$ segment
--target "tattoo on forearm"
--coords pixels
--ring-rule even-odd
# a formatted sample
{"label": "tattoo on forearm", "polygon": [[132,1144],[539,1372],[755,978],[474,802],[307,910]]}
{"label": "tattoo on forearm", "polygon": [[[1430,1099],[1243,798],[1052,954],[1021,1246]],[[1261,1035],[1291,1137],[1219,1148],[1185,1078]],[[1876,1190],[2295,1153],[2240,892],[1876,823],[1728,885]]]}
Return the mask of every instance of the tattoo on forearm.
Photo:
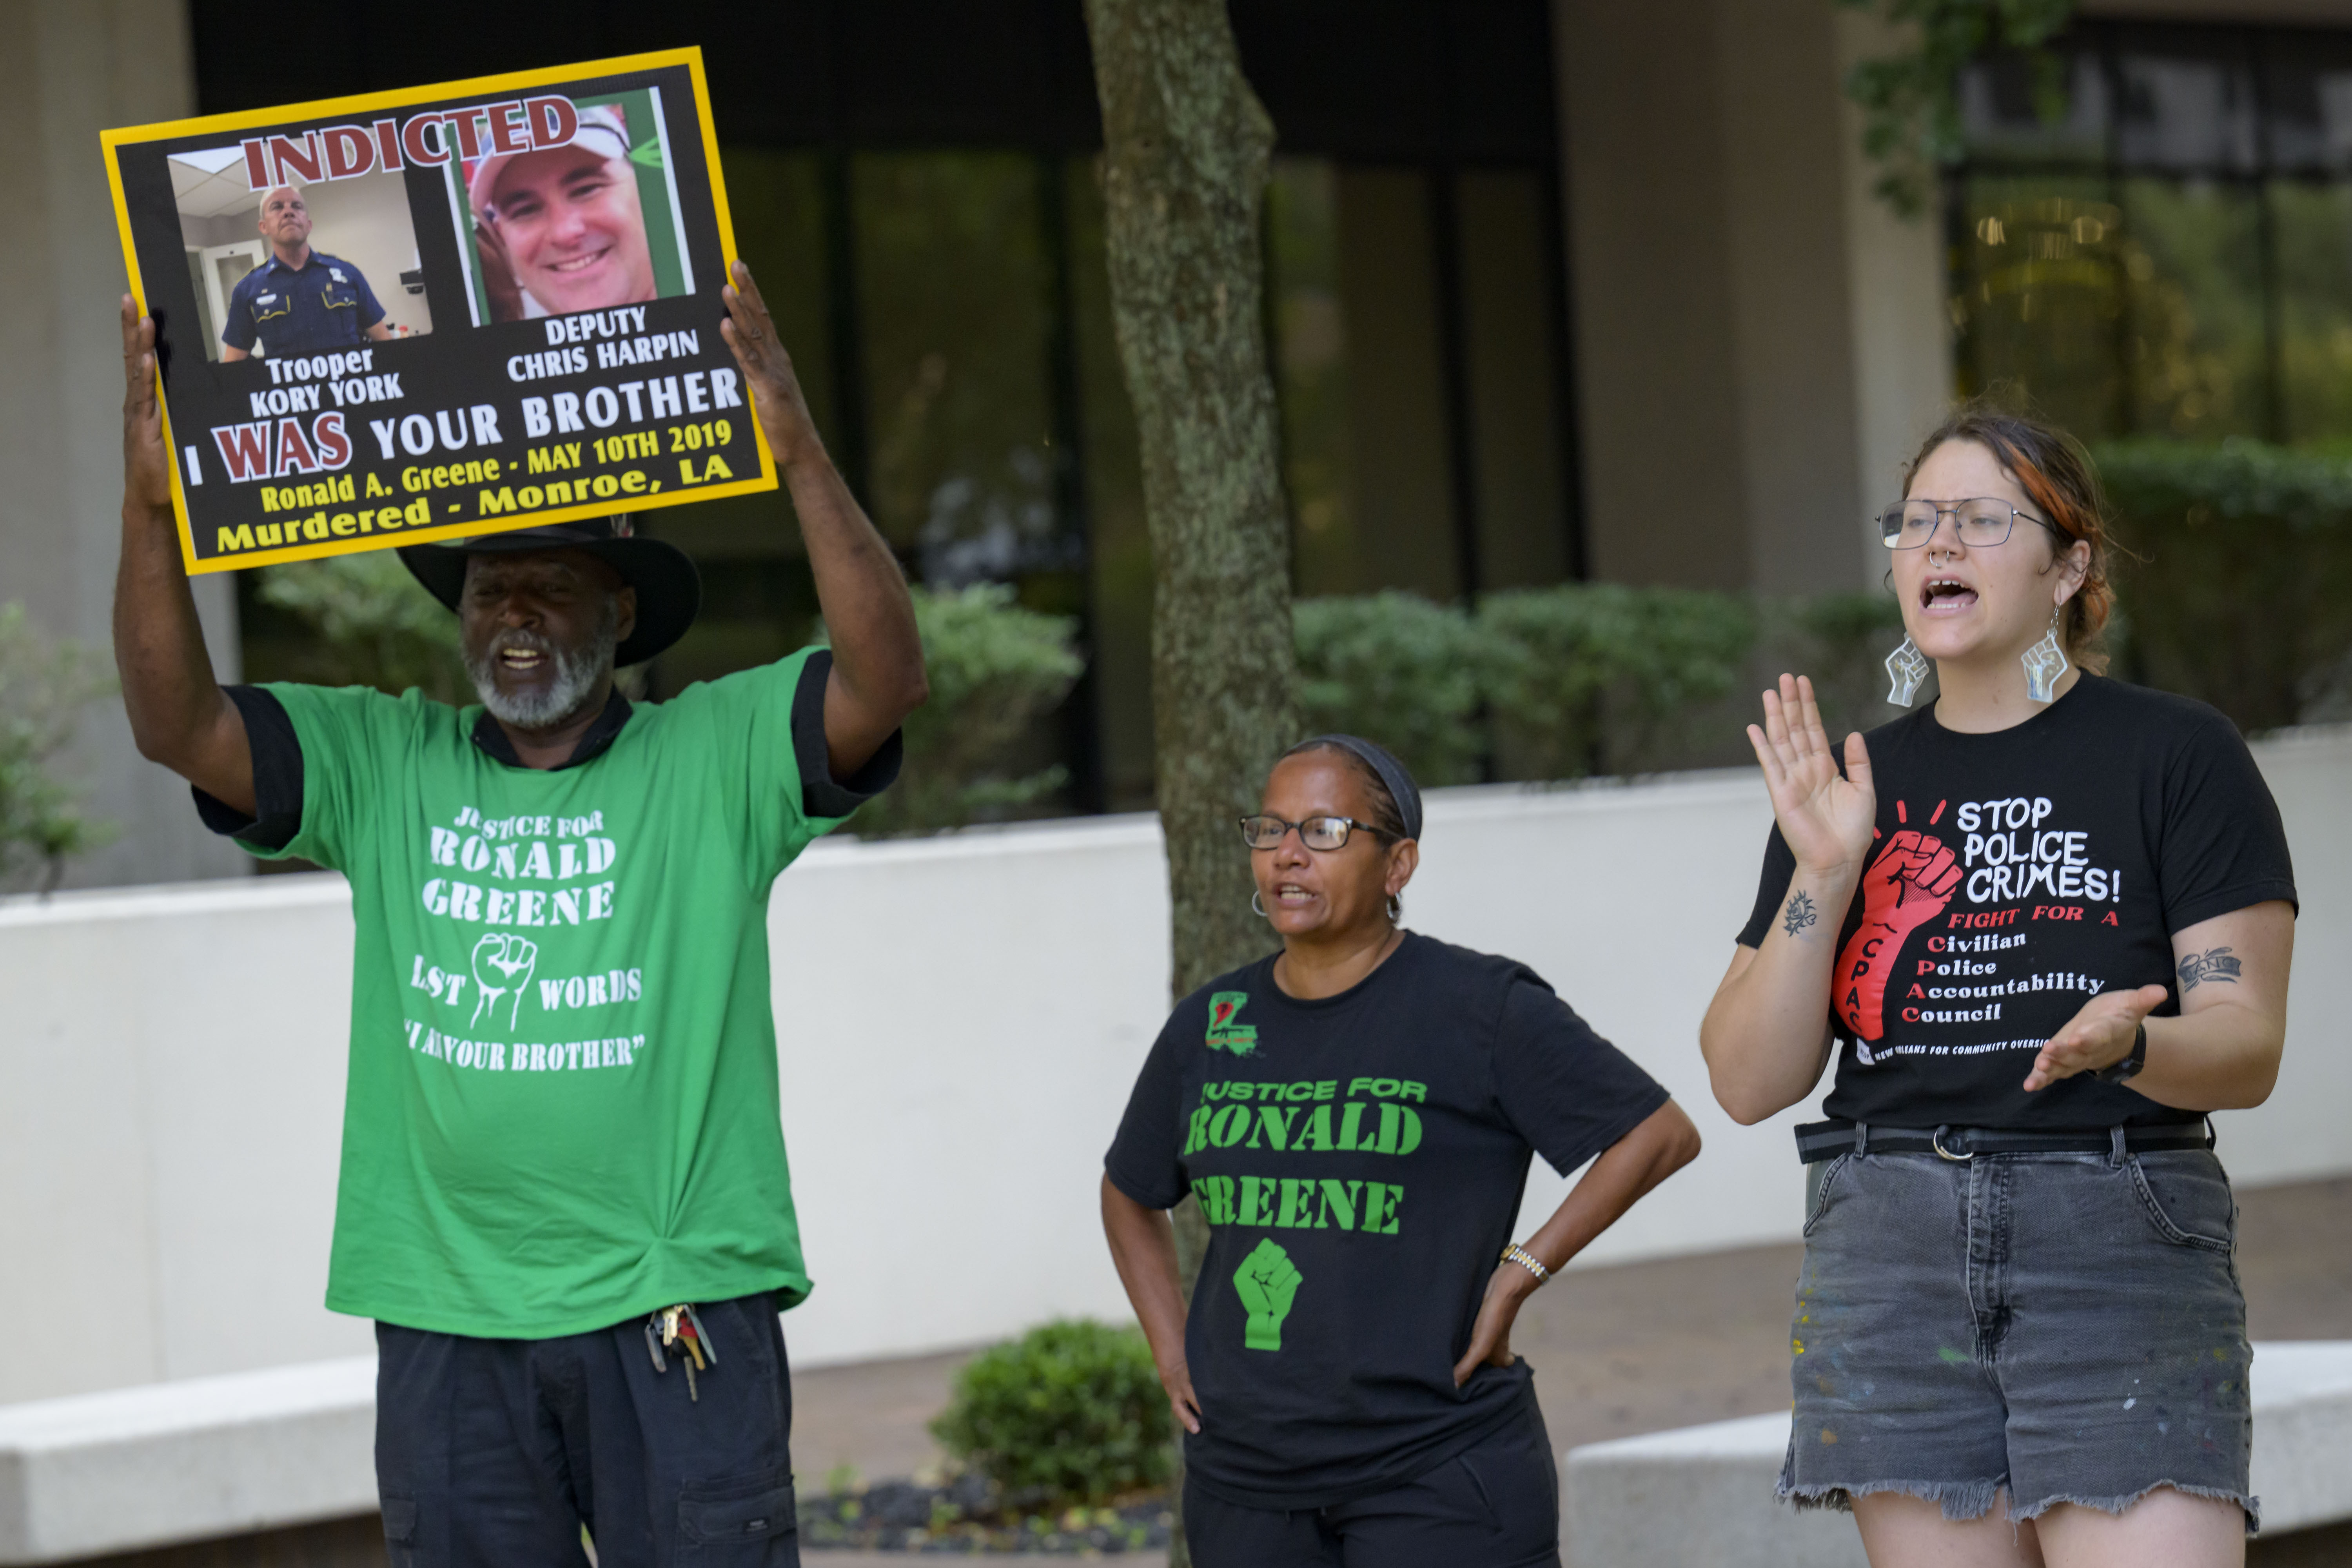
{"label": "tattoo on forearm", "polygon": [[1785,932],[1792,937],[1800,935],[1804,930],[1816,924],[1818,918],[1815,903],[1807,893],[1801,890],[1793,893],[1784,910],[1783,927]]}
{"label": "tattoo on forearm", "polygon": [[2232,955],[2232,949],[2224,945],[2201,953],[2191,953],[2181,959],[2177,967],[2181,988],[2184,993],[2209,980],[2236,984],[2242,972],[2242,960]]}

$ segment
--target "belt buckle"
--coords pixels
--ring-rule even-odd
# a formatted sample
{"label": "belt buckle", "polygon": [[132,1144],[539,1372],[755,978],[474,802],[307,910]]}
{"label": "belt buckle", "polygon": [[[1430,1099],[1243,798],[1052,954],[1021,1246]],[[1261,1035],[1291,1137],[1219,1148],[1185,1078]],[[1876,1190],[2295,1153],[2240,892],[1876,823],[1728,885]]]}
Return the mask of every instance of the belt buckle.
{"label": "belt buckle", "polygon": [[1946,1149],[1942,1142],[1944,1134],[1951,1130],[1947,1124],[1937,1128],[1931,1137],[1931,1145],[1935,1152],[1944,1160],[1954,1163],[1966,1163],[1973,1160],[1977,1155],[1973,1152],[1955,1153]]}

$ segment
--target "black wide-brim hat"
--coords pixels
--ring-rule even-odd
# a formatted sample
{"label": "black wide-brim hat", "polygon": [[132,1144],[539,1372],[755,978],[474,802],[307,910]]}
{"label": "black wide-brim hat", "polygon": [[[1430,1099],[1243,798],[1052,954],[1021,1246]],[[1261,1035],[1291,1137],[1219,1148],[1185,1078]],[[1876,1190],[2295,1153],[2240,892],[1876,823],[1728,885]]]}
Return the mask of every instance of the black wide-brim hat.
{"label": "black wide-brim hat", "polygon": [[643,662],[673,645],[688,630],[698,613],[701,593],[698,572],[686,552],[665,542],[635,535],[628,513],[478,536],[449,545],[418,544],[397,549],[403,563],[433,596],[454,612],[459,605],[469,555],[580,550],[606,563],[636,592],[636,619],[633,633],[617,646],[614,662],[619,668]]}

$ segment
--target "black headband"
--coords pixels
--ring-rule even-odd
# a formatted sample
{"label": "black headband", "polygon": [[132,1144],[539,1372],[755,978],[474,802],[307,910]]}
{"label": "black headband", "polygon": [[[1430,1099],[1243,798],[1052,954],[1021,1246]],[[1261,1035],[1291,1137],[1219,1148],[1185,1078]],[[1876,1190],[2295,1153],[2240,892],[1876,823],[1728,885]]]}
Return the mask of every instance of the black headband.
{"label": "black headband", "polygon": [[1339,746],[1369,764],[1382,782],[1396,806],[1404,838],[1417,840],[1423,828],[1423,809],[1420,793],[1411,775],[1401,762],[1382,747],[1356,736],[1339,733],[1328,733],[1311,738],[1294,750],[1324,745]]}

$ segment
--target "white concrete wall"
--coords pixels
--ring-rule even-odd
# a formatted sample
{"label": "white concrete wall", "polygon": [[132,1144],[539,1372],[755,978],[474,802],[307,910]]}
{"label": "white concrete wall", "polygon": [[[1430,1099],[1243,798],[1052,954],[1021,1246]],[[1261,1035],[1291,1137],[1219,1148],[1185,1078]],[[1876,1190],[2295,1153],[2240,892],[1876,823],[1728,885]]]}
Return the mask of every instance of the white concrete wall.
{"label": "white concrete wall", "polygon": [[[780,884],[772,918],[786,1126],[814,1294],[786,1323],[803,1365],[987,1341],[1056,1313],[1123,1313],[1095,1217],[1098,1161],[1166,1005],[1165,880],[1154,822],[1123,818],[905,843],[819,845]],[[0,1403],[364,1352],[369,1328],[320,1308],[341,1119],[351,923],[341,879],[316,876],[63,897],[0,908],[0,1322],[26,1323],[66,1303],[79,1327],[72,1345],[0,1358]],[[1697,1023],[1749,903],[1769,812],[1759,784],[1745,772],[1535,795],[1507,789],[1445,792],[1432,803],[1424,867],[1408,896],[1408,924],[1454,942],[1521,956],[1675,1094],[1705,1131],[1708,1151],[1593,1247],[1596,1263],[1795,1237],[1802,1182],[1786,1127],[1813,1109],[1737,1129],[1712,1104],[1695,1043]],[[2279,1182],[2352,1170],[2352,1062],[2338,1021],[2352,1010],[2351,730],[2270,740],[2256,752],[2285,815],[2305,898],[2285,1073],[2267,1107],[2221,1118],[2223,1155],[2242,1182]],[[1546,1212],[1567,1185],[1538,1164],[1528,1207]]]}

